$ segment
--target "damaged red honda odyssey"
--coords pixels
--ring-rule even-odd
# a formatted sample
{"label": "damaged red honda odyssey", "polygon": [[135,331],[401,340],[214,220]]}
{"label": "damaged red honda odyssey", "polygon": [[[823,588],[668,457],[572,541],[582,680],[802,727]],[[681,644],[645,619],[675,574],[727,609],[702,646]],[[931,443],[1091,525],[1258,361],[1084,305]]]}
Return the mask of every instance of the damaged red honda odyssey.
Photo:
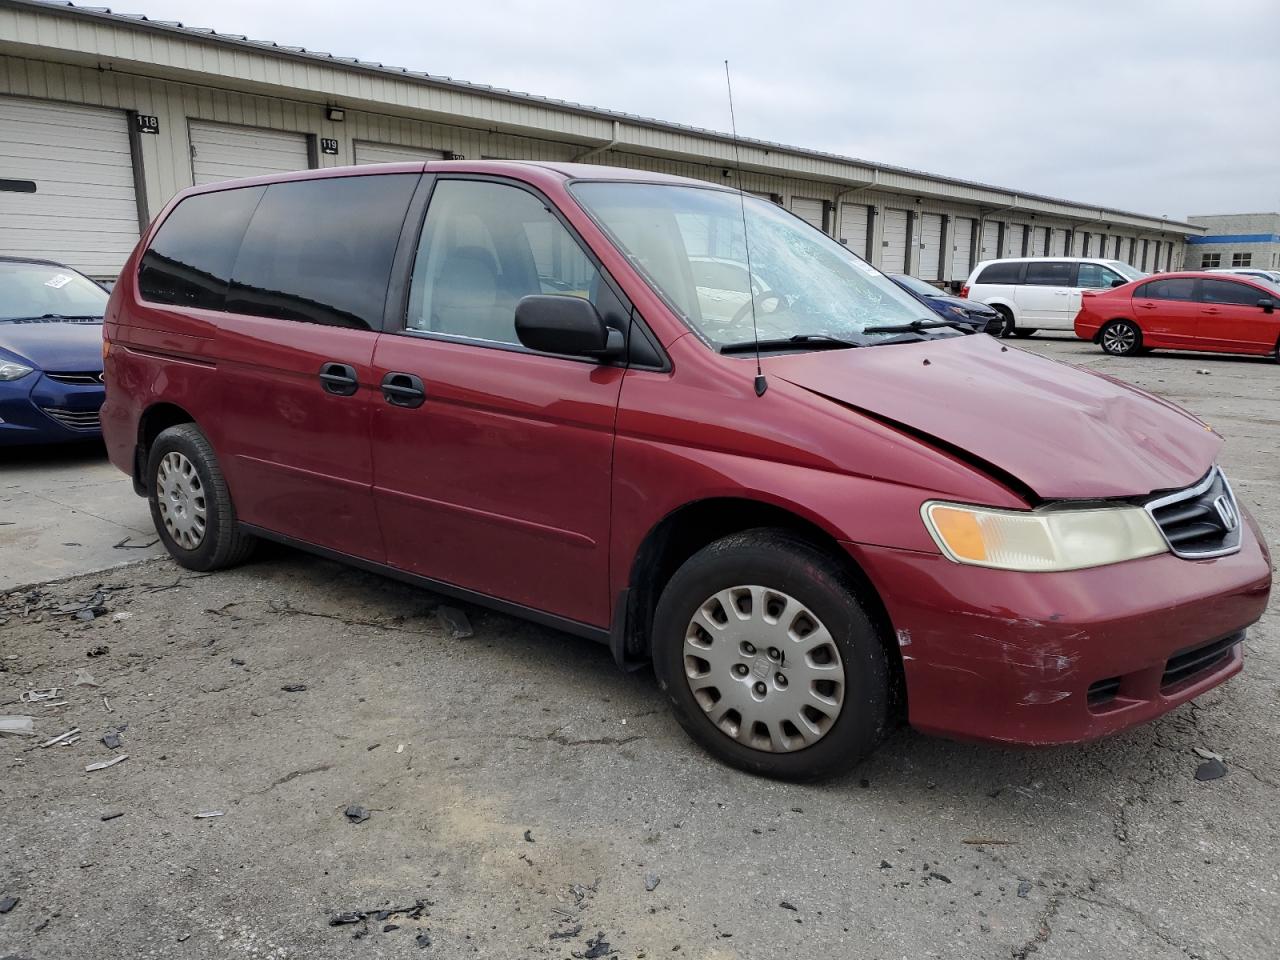
{"label": "damaged red honda odyssey", "polygon": [[621,667],[651,663],[681,725],[706,749],[728,763],[773,777],[808,778],[844,770],[872,751],[899,716],[926,732],[1018,744],[1063,744],[1100,737],[1161,715],[1240,671],[1242,639],[1268,603],[1271,562],[1258,529],[1217,464],[1221,438],[1192,414],[1120,382],[1025,352],[941,319],[839,243],[771,203],[707,183],[620,169],[548,163],[450,161],[327,170],[199,187],[175,197],[142,239],[114,289],[106,319],[106,401],[101,418],[111,457],[149,500],[159,536],[180,565],[207,571],[244,561],[257,538],[276,540],[606,643]]}

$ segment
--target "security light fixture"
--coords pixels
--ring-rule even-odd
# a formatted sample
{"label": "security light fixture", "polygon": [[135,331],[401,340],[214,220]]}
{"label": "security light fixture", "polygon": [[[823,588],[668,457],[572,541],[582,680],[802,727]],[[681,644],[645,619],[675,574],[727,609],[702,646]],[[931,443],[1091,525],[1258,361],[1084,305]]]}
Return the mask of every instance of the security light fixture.
{"label": "security light fixture", "polygon": [[332,122],[343,122],[345,118],[345,109],[334,107],[328,107],[326,113],[327,119]]}

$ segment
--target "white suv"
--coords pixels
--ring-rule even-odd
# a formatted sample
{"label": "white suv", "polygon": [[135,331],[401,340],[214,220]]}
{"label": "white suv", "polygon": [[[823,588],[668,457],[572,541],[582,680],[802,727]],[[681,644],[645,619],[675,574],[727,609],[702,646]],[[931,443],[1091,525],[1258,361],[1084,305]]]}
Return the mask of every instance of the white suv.
{"label": "white suv", "polygon": [[960,293],[961,297],[986,303],[1001,313],[1005,322],[1003,336],[1030,336],[1040,329],[1073,331],[1075,317],[1081,306],[1081,291],[1085,289],[1107,289],[1147,275],[1124,262],[1112,259],[1069,257],[1038,257],[991,260],[978,263]]}

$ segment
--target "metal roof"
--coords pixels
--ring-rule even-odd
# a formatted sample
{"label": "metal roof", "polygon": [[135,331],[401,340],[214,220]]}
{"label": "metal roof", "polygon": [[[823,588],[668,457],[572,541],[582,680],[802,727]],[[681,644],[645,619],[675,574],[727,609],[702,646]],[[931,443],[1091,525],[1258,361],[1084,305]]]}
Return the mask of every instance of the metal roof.
{"label": "metal roof", "polygon": [[[734,136],[724,132],[493,86],[454,79],[450,77],[270,41],[258,40],[237,34],[222,33],[210,28],[189,26],[177,21],[156,20],[141,14],[118,13],[109,8],[78,5],[67,0],[0,0],[0,6],[45,10],[79,17],[122,24],[138,29],[181,35],[188,38],[247,48],[284,57],[341,66],[418,82],[426,85],[561,110],[598,119],[617,121],[651,129],[693,135],[726,144],[734,143]],[[933,182],[1010,195],[1016,199],[1062,205],[1093,213],[1109,214],[1156,222],[1180,232],[1199,233],[1204,227],[1183,221],[1043,195],[833,153],[747,137],[737,137],[739,145],[850,165]]]}

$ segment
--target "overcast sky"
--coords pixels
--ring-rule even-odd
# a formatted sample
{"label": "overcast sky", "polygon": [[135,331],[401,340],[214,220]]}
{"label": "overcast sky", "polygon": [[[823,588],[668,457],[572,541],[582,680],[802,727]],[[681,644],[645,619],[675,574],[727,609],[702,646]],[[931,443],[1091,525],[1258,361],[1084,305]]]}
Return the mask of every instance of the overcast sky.
{"label": "overcast sky", "polygon": [[722,60],[732,61],[739,134],[1080,201],[1169,216],[1280,210],[1280,3],[1275,0],[969,0],[963,3],[920,0],[700,3],[695,0],[478,0],[407,3],[402,0],[112,0],[114,9],[544,95],[719,130],[729,129]]}

